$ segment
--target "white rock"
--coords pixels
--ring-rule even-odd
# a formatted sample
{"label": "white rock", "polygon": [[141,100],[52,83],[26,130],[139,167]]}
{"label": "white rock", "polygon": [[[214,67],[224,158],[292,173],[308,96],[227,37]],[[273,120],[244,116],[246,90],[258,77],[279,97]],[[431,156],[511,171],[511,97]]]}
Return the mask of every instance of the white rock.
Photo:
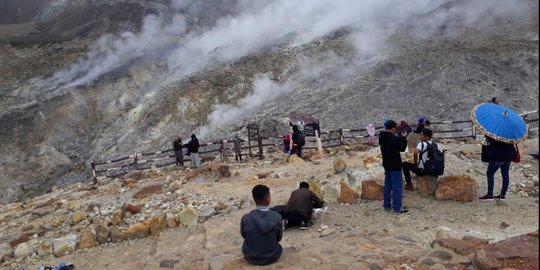
{"label": "white rock", "polygon": [[33,253],[34,252],[31,246],[27,243],[22,243],[18,245],[15,250],[14,253],[15,258],[23,258],[31,256]]}
{"label": "white rock", "polygon": [[53,251],[56,256],[61,256],[70,252],[74,251],[76,246],[78,242],[78,236],[74,234],[73,234],[60,238],[52,239]]}

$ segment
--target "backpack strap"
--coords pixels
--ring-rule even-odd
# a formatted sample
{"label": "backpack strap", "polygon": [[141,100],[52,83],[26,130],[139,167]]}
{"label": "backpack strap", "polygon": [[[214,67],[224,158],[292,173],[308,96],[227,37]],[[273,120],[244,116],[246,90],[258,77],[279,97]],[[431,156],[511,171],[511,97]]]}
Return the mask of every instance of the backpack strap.
{"label": "backpack strap", "polygon": [[[423,160],[423,154],[427,152],[430,144],[429,142],[424,142],[420,142],[422,143],[422,147],[420,152],[419,155],[420,155],[418,163],[419,165],[421,161],[422,162],[425,164],[425,160]],[[426,144],[425,151],[424,148],[424,143]]]}

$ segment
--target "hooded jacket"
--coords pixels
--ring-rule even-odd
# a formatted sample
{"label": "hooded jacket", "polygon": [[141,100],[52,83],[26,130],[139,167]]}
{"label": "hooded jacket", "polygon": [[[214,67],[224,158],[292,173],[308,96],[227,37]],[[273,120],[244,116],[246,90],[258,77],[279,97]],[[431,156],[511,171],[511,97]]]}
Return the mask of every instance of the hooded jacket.
{"label": "hooded jacket", "polygon": [[278,260],[282,252],[282,248],[279,242],[281,241],[283,232],[282,225],[282,218],[280,214],[267,208],[259,207],[258,208],[243,216],[241,220],[241,235],[244,240],[242,247],[242,251],[245,259],[249,262],[256,265],[268,265]]}
{"label": "hooded jacket", "polygon": [[191,140],[184,146],[188,149],[188,153],[198,153],[198,150],[200,145],[198,140],[193,134],[191,137]]}
{"label": "hooded jacket", "polygon": [[382,156],[383,164],[385,171],[400,171],[402,167],[402,163],[401,156],[400,152],[404,152],[407,146],[407,140],[401,136],[397,136],[390,132],[386,131],[381,131],[379,137],[379,143],[381,151]]}

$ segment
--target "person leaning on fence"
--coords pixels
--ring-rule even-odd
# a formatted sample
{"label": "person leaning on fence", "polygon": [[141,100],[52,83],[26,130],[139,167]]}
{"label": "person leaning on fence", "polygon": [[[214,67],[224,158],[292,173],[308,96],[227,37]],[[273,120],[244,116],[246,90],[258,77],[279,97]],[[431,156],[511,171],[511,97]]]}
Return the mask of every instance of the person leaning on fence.
{"label": "person leaning on fence", "polygon": [[198,151],[200,145],[198,140],[194,133],[191,136],[191,140],[185,145],[184,146],[188,151],[188,155],[190,156],[191,162],[191,167],[193,168],[197,168],[200,166],[200,162],[199,158]]}
{"label": "person leaning on fence", "polygon": [[238,134],[236,134],[233,140],[234,147],[233,148],[235,149],[233,149],[235,153],[235,160],[238,161],[238,160],[242,161],[241,147],[241,143],[242,141]]}
{"label": "person leaning on fence", "polygon": [[282,248],[279,242],[281,241],[283,233],[283,221],[281,215],[274,211],[268,208],[271,202],[270,190],[267,186],[258,184],[252,190],[252,195],[256,205],[256,209],[246,214],[241,218],[240,231],[241,235],[244,240],[242,247],[242,252],[245,259],[252,264],[257,265],[266,265],[271,264],[278,260],[282,253]]}
{"label": "person leaning on fence", "polygon": [[183,166],[184,164],[182,146],[182,138],[179,136],[177,136],[173,143],[173,148],[175,156],[176,162],[176,166]]}
{"label": "person leaning on fence", "polygon": [[[509,175],[510,166],[512,161],[516,156],[516,150],[514,144],[498,141],[486,135],[487,149],[487,158],[489,161],[487,171],[486,173],[488,185],[488,190],[486,195],[479,198],[480,201],[493,201],[494,199],[501,200],[506,200],[505,196],[510,182]],[[494,176],[497,170],[500,170],[502,178],[502,187],[499,195],[495,196],[493,195],[494,183]]]}
{"label": "person leaning on fence", "polygon": [[428,129],[423,129],[420,136],[420,141],[416,147],[414,153],[414,163],[407,162],[403,162],[402,166],[406,184],[405,186],[405,190],[413,191],[414,189],[411,179],[411,172],[412,172],[419,176],[425,176],[424,169],[424,164],[428,157],[427,149],[429,144],[432,144],[432,131]]}
{"label": "person leaning on fence", "polygon": [[383,206],[386,211],[390,211],[393,209],[394,213],[403,214],[410,212],[406,209],[402,208],[402,192],[403,188],[402,167],[402,161],[400,152],[404,152],[407,146],[406,138],[408,134],[404,131],[396,136],[397,125],[394,120],[389,120],[385,125],[385,130],[379,133],[379,141],[382,157],[382,164],[385,171],[384,194],[384,201]]}

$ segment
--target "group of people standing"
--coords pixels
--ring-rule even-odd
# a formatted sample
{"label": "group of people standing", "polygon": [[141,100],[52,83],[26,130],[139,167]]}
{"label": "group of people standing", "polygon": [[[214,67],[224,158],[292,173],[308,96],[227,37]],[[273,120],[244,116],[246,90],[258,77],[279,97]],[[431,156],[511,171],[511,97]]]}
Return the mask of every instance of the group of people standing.
{"label": "group of people standing", "polygon": [[183,148],[187,148],[187,152],[186,155],[190,157],[191,164],[191,168],[198,168],[200,165],[200,160],[198,152],[200,146],[199,141],[195,134],[191,134],[191,140],[186,144],[182,144],[182,138],[179,134],[176,138],[173,143],[173,149],[175,154],[176,166],[184,166],[184,157]]}

